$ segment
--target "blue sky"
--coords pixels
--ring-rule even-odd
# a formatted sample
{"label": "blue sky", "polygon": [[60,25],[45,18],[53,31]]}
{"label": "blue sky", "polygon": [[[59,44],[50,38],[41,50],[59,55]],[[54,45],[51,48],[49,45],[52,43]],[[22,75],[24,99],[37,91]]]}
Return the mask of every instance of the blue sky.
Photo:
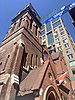
{"label": "blue sky", "polygon": [[[33,6],[36,10],[40,16],[40,17],[44,17],[51,12],[55,10],[60,10],[62,6],[66,5],[65,6],[71,3],[75,2],[74,0],[0,0],[0,44],[1,42],[5,36],[6,32],[7,32],[9,27],[11,23],[11,21],[17,13],[18,12],[23,8],[24,8],[26,4],[31,3],[32,3]],[[63,19],[66,26],[69,32],[73,38],[75,42],[75,29],[71,22],[72,20],[69,14],[68,13],[64,15],[63,14]]]}

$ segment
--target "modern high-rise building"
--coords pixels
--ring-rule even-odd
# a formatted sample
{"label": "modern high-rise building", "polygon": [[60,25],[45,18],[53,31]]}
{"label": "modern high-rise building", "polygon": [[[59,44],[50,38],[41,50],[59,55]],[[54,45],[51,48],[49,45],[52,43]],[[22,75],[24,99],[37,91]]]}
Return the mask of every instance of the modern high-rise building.
{"label": "modern high-rise building", "polygon": [[63,18],[57,18],[53,20],[46,24],[45,22],[50,16],[50,15],[46,17],[41,20],[42,24],[41,35],[42,33],[42,43],[43,45],[47,45],[49,52],[51,52],[51,48],[54,47],[55,51],[61,51],[62,52],[67,65],[70,77],[70,78],[72,81],[73,83],[75,79],[75,48],[73,40],[71,36],[67,30],[62,19]]}

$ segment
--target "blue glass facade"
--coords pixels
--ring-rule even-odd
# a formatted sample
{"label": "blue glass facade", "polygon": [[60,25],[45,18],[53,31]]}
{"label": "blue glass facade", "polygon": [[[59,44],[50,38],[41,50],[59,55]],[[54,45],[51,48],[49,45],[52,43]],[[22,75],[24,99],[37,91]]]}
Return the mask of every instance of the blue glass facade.
{"label": "blue glass facade", "polygon": [[58,18],[56,18],[52,20],[52,23],[56,22],[56,21],[60,19]]}
{"label": "blue glass facade", "polygon": [[42,31],[45,27],[43,24],[41,27],[41,29]]}
{"label": "blue glass facade", "polygon": [[53,24],[53,28],[54,28],[61,24],[60,20],[59,20]]}
{"label": "blue glass facade", "polygon": [[51,31],[50,34],[49,32],[47,36],[48,40],[48,45],[55,43],[54,42],[53,36]]}
{"label": "blue glass facade", "polygon": [[47,23],[46,26],[46,30],[47,32],[51,30],[52,28],[50,23]]}
{"label": "blue glass facade", "polygon": [[44,35],[45,34],[45,30],[42,30],[41,33],[41,35]]}

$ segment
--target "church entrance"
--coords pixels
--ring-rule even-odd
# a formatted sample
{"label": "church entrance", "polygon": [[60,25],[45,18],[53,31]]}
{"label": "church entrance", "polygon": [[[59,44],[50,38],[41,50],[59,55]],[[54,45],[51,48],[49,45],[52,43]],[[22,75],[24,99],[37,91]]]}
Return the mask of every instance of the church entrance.
{"label": "church entrance", "polygon": [[59,100],[59,97],[54,87],[51,85],[52,86],[48,86],[45,91],[43,100]]}
{"label": "church entrance", "polygon": [[56,98],[54,94],[53,95],[52,91],[48,97],[48,100],[57,100],[54,98]]}

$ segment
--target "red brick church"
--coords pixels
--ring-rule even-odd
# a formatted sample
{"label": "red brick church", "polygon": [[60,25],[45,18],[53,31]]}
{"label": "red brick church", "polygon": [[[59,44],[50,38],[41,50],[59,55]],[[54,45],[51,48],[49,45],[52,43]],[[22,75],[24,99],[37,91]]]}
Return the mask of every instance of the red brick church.
{"label": "red brick church", "polygon": [[0,100],[75,100],[74,93],[73,89],[72,88],[70,78],[69,80],[68,70],[67,70],[65,61],[61,52],[55,52],[53,47],[52,46],[51,53],[51,54],[49,53],[47,48],[45,45],[41,45],[41,36],[40,27],[41,29],[40,17],[31,4],[29,4],[21,10],[15,17],[12,21],[11,25],[0,47]]}

